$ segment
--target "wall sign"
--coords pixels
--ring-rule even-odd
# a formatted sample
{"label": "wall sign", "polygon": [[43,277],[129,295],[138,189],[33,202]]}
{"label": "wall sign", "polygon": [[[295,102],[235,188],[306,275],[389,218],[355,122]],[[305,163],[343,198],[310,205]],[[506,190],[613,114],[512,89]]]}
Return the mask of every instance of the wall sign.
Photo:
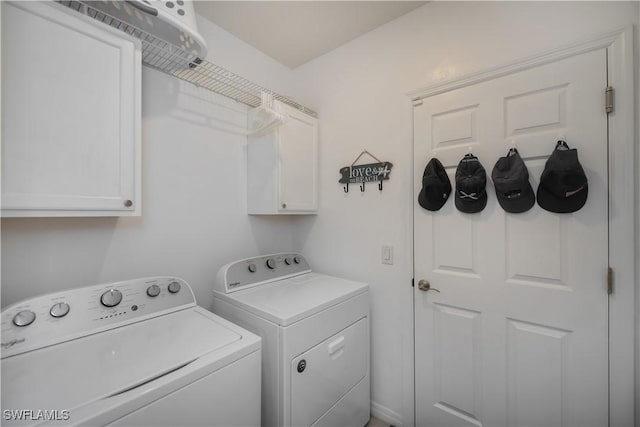
{"label": "wall sign", "polygon": [[[364,150],[350,166],[343,167],[339,170],[341,177],[339,183],[345,184],[344,189],[345,193],[348,193],[349,189],[349,184],[360,183],[360,188],[363,193],[365,190],[365,184],[368,182],[379,182],[378,187],[381,192],[383,188],[383,181],[388,180],[393,164],[389,162],[382,162],[366,150]],[[367,154],[377,160],[377,163],[373,163],[358,165],[355,164],[363,154]]]}

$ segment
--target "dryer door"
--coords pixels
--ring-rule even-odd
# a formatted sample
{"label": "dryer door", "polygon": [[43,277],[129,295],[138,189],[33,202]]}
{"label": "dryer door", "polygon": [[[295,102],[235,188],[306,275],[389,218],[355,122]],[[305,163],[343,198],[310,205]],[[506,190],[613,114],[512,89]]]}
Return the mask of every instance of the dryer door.
{"label": "dryer door", "polygon": [[305,352],[292,360],[291,369],[291,426],[310,426],[332,407],[342,397],[347,393],[367,374],[369,362],[368,358],[369,336],[368,318],[364,318],[355,323]]}

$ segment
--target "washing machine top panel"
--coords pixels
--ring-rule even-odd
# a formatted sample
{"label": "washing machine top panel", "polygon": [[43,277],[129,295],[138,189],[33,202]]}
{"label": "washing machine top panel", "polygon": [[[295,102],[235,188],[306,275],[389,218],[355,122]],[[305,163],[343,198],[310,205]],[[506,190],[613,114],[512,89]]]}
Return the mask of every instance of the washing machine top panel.
{"label": "washing machine top panel", "polygon": [[[234,355],[249,348],[259,347],[259,340],[254,336],[195,304],[195,299],[189,285],[181,279],[172,277],[154,277],[86,287],[62,291],[25,300],[5,308],[1,313],[2,345],[0,367],[2,379],[1,388],[3,410],[73,410],[95,402],[109,402],[109,397],[128,392],[134,394],[137,386],[150,384],[170,373],[176,379],[193,361],[215,363],[220,358]],[[169,383],[163,380],[154,384]]]}
{"label": "washing machine top panel", "polygon": [[282,326],[290,325],[348,299],[352,297],[368,291],[368,284],[312,272],[227,294],[217,292],[216,296],[224,298],[259,316]]}
{"label": "washing machine top panel", "polygon": [[188,309],[174,313],[7,358],[1,361],[3,409],[63,409],[72,410],[86,403],[113,396],[160,377],[192,362],[203,355],[241,340],[242,336],[195,309]]}

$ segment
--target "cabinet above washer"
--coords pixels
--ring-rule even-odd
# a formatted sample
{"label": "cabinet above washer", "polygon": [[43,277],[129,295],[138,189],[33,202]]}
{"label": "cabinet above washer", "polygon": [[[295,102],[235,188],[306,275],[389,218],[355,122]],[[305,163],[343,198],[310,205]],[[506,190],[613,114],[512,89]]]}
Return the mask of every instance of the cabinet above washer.
{"label": "cabinet above washer", "polygon": [[248,137],[247,185],[247,206],[249,214],[285,215],[290,214],[316,214],[318,207],[318,120],[298,110],[280,102],[274,100],[274,109],[287,118],[283,124],[265,135]]}
{"label": "cabinet above washer", "polygon": [[141,59],[139,42],[109,27],[97,26],[87,17],[79,15],[54,2],[2,2],[2,217],[85,216],[140,216],[141,200]]}

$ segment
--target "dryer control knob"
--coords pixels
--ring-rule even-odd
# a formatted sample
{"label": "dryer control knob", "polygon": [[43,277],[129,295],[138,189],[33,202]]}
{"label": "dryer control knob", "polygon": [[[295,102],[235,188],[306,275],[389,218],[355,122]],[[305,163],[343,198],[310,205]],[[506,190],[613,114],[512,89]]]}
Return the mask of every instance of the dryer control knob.
{"label": "dryer control knob", "polygon": [[110,289],[105,292],[101,296],[100,300],[103,306],[108,307],[114,307],[118,305],[122,300],[122,294],[119,290],[115,289]]}
{"label": "dryer control knob", "polygon": [[34,321],[36,317],[35,313],[29,310],[24,310],[19,312],[14,316],[13,321],[14,325],[21,327],[30,325]]}
{"label": "dryer control knob", "polygon": [[257,269],[256,265],[252,263],[248,267],[249,272],[254,273],[258,270]]}
{"label": "dryer control knob", "polygon": [[149,297],[156,297],[160,294],[161,290],[159,286],[154,284],[147,288],[146,292]]}
{"label": "dryer control knob", "polygon": [[295,263],[295,264],[299,264],[300,262],[300,258],[297,256],[296,255],[293,259]]}
{"label": "dryer control knob", "polygon": [[268,260],[267,258],[266,264],[269,269],[275,269],[276,267],[276,263],[275,259],[271,258],[269,258]]}
{"label": "dryer control knob", "polygon": [[171,293],[177,293],[180,291],[181,287],[180,283],[176,281],[172,281],[168,286],[168,291]]}
{"label": "dryer control knob", "polygon": [[291,265],[292,261],[293,260],[289,257],[286,257],[285,260],[284,259],[286,265]]}
{"label": "dryer control knob", "polygon": [[60,318],[65,316],[69,313],[70,309],[70,307],[67,303],[61,302],[54,304],[50,309],[50,315],[55,318]]}

